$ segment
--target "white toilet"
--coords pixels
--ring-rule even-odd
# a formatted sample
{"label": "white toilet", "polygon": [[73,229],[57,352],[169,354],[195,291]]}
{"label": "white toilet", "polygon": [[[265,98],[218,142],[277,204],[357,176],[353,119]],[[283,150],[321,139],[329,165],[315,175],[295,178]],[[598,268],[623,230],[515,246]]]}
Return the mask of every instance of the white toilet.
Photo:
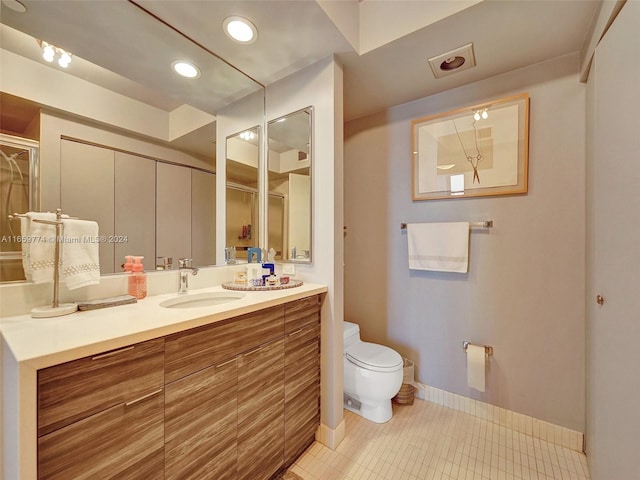
{"label": "white toilet", "polygon": [[376,344],[361,341],[359,325],[344,321],[344,407],[349,410],[377,423],[383,423],[391,419],[392,415],[391,399],[399,392],[403,379],[403,361],[401,356],[391,348]]}

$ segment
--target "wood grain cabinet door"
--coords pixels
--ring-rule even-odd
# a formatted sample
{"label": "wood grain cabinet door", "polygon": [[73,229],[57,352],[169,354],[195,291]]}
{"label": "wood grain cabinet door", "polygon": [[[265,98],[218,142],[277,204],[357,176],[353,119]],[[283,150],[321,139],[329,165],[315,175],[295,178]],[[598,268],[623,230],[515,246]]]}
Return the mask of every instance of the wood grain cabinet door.
{"label": "wood grain cabinet door", "polygon": [[100,480],[107,479],[130,480],[158,480],[164,478],[164,397],[162,387],[160,389],[128,402],[120,404],[43,436],[38,439],[38,478],[44,480]]}
{"label": "wood grain cabinet door", "polygon": [[38,371],[38,436],[44,435],[117,405],[130,401],[161,388],[164,382],[164,339],[161,338],[54,366]]}
{"label": "wood grain cabinet door", "polygon": [[285,338],[285,447],[284,460],[285,466],[289,466],[314,440],[316,431],[320,421],[320,323],[312,324],[288,334]]}
{"label": "wood grain cabinet door", "polygon": [[165,401],[165,471],[167,480],[178,479],[209,480],[235,480],[237,460],[238,379],[237,372],[237,359],[233,358],[220,365],[207,368],[171,383],[166,386]]}
{"label": "wood grain cabinet door", "polygon": [[320,305],[321,299],[320,295],[315,295],[310,297],[306,297],[295,301],[289,302],[285,304],[285,333],[287,334],[295,331],[308,325],[313,325],[320,322]]}
{"label": "wood grain cabinet door", "polygon": [[267,480],[283,465],[284,431],[284,339],[281,338],[242,355],[238,362],[238,480]]}
{"label": "wood grain cabinet door", "polygon": [[165,366],[165,383],[169,383],[197,371],[219,363],[242,353],[253,349],[271,340],[282,337],[284,332],[284,305],[269,308],[182,332],[166,337],[165,350],[166,357]]}

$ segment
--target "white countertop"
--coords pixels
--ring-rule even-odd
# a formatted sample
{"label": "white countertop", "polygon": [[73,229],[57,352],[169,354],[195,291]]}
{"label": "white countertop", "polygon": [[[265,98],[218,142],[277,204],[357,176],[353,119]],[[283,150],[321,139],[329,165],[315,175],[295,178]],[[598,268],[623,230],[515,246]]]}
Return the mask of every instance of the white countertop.
{"label": "white countertop", "polygon": [[[327,292],[327,286],[306,283],[299,287],[268,291],[247,291],[243,298],[217,306],[186,308],[163,308],[159,303],[178,294],[174,293],[148,297],[132,304],[87,311],[81,311],[60,317],[46,318],[32,318],[28,315],[0,318],[0,332],[16,361],[37,370],[68,361],[174,333],[321,293]],[[188,295],[207,292],[228,291],[218,286],[190,291]]]}

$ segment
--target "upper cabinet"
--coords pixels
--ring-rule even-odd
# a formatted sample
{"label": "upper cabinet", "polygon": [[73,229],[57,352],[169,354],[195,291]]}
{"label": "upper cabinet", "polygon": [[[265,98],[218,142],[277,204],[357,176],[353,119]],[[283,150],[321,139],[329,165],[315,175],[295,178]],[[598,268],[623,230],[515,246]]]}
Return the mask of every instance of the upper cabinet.
{"label": "upper cabinet", "polygon": [[215,175],[211,172],[169,163],[111,149],[70,140],[62,140],[60,152],[61,186],[61,207],[63,211],[82,218],[93,218],[99,225],[100,242],[99,246],[101,273],[121,273],[125,255],[144,256],[145,270],[153,270],[164,262],[157,257],[172,258],[175,266],[180,258],[193,258],[196,265],[210,265],[215,263]]}
{"label": "upper cabinet", "polygon": [[157,257],[171,257],[177,266],[178,258],[191,258],[191,242],[192,238],[191,229],[191,199],[192,195],[191,188],[191,171],[187,168],[171,164],[157,163],[157,212],[156,216],[157,224]]}

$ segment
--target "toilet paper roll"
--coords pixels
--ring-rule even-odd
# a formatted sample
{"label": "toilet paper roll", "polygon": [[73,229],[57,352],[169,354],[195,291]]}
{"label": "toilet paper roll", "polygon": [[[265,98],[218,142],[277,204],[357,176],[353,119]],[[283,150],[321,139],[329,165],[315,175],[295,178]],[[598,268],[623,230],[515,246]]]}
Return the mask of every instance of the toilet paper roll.
{"label": "toilet paper roll", "polygon": [[485,376],[486,358],[484,346],[470,345],[467,345],[467,381],[469,386],[481,392],[485,392]]}

